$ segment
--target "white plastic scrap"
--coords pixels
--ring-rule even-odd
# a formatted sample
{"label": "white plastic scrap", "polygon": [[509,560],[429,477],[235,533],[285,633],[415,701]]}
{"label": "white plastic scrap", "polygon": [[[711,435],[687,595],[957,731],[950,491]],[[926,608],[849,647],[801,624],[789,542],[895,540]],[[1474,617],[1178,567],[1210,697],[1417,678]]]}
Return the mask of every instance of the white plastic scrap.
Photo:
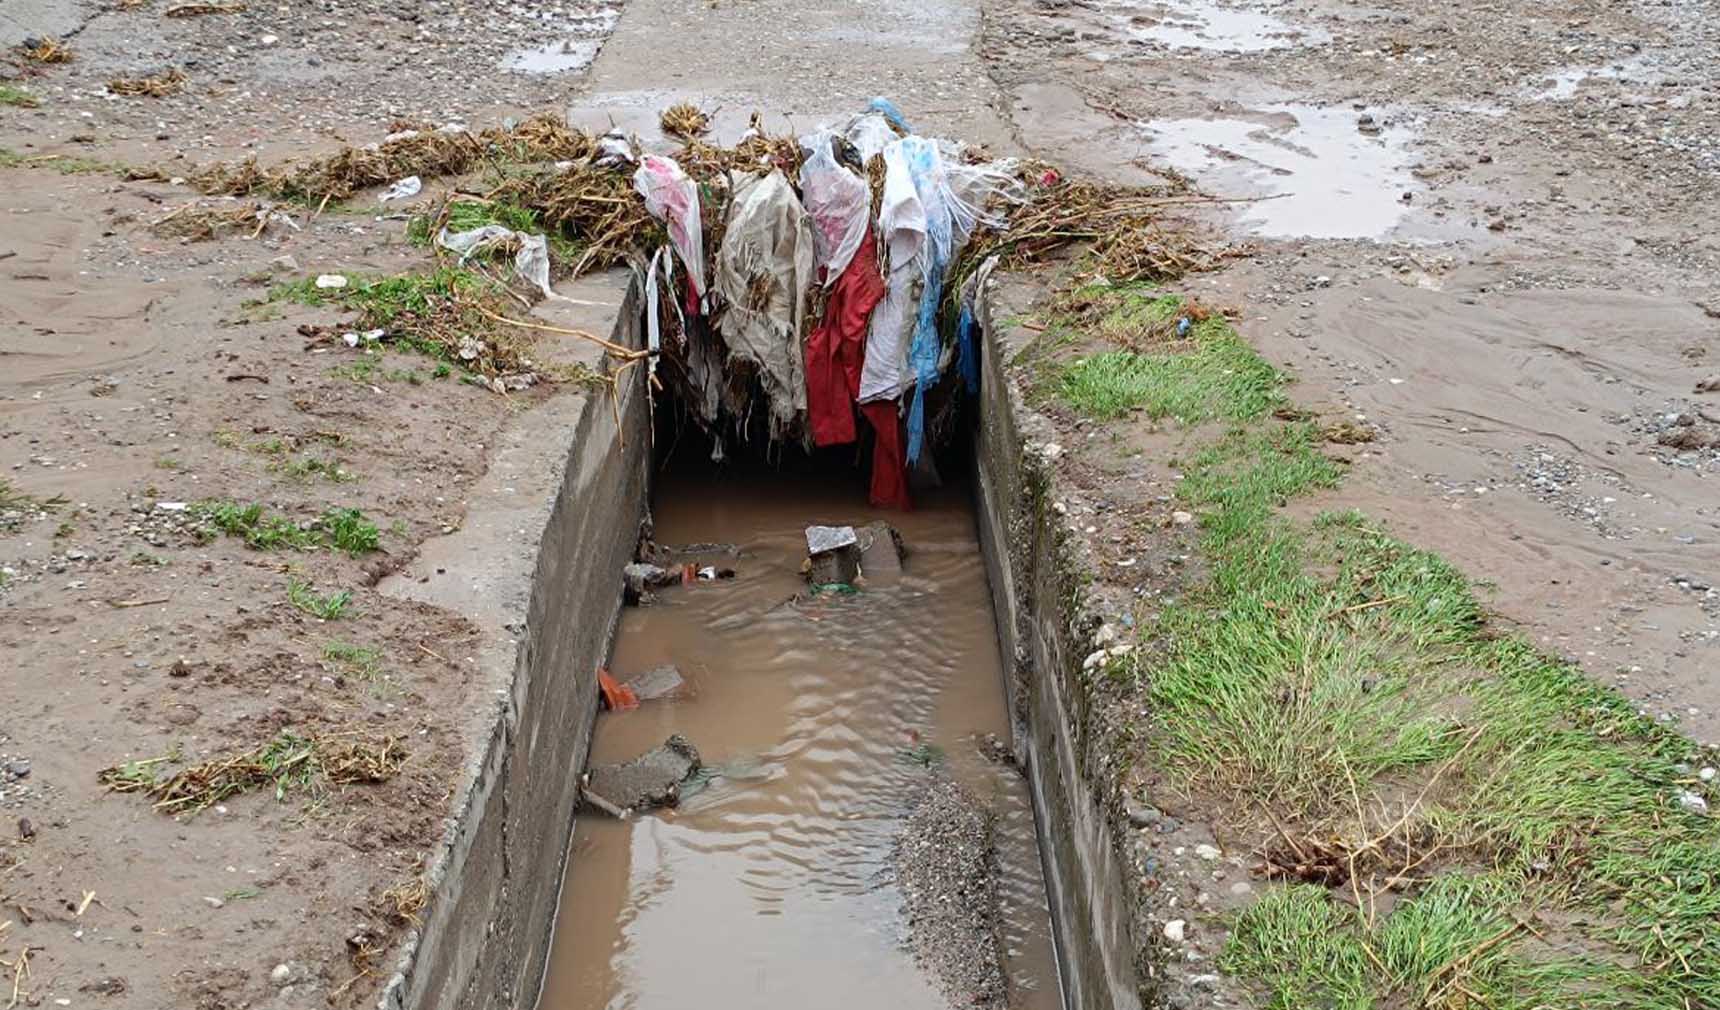
{"label": "white plastic scrap", "polygon": [[617,128],[610,131],[598,139],[596,151],[592,162],[599,167],[618,167],[635,164],[637,160],[634,154],[630,140],[625,132]]}
{"label": "white plastic scrap", "polygon": [[398,180],[379,196],[379,202],[385,203],[394,200],[408,199],[419,194],[422,189],[422,179],[416,175],[411,175]]}
{"label": "white plastic scrap", "polygon": [[437,245],[457,253],[462,265],[477,253],[500,245],[517,244],[514,265],[516,274],[543,293],[546,298],[562,298],[551,290],[549,283],[550,262],[546,236],[518,232],[500,225],[493,224],[451,234],[445,227],[437,236]]}

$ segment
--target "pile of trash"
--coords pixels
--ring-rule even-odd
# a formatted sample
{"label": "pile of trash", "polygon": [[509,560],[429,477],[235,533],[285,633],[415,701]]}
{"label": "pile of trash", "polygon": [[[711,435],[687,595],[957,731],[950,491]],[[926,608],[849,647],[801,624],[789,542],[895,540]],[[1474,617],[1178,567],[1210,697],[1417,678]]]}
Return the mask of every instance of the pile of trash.
{"label": "pile of trash", "polygon": [[409,199],[437,175],[483,179],[483,192],[453,191],[417,222],[430,245],[465,265],[500,257],[537,297],[552,298],[551,278],[627,263],[644,277],[650,379],[708,436],[719,459],[726,444],[797,444],[809,449],[870,441],[872,449],[871,501],[881,507],[910,507],[908,472],[953,431],[960,399],[978,392],[981,365],[974,303],[996,266],[1016,267],[1076,242],[1091,244],[1090,273],[1114,283],[1172,277],[1211,265],[1218,256],[1186,229],[1159,226],[1165,206],[1202,200],[1174,180],[1155,190],[1072,181],[1044,163],[990,158],[980,149],[915,133],[896,106],[881,97],[857,114],[801,137],[769,135],[759,116],[732,147],[708,142],[709,117],[685,102],[665,112],[665,131],[680,140],[675,154],[644,153],[637,139],[617,131],[594,137],[551,115],[477,133],[456,125],[401,124],[380,143],[266,171],[250,160],[194,173],[191,184],[209,194],[263,194],[316,206],[389,184],[383,199]]}

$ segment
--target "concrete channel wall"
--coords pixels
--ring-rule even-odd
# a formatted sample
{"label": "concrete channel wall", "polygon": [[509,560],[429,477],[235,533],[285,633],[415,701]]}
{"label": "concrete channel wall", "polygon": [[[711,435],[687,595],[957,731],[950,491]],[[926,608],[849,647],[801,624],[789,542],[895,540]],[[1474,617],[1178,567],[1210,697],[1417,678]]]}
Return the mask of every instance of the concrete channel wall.
{"label": "concrete channel wall", "polygon": [[[620,391],[620,431],[607,391],[555,397],[514,422],[494,450],[489,473],[472,495],[461,531],[425,546],[420,562],[458,575],[452,591],[424,590],[410,577],[384,586],[385,591],[434,601],[473,616],[498,635],[477,657],[487,705],[467,723],[477,757],[466,770],[445,835],[427,873],[432,892],[425,922],[409,938],[379,1005],[385,1010],[531,1010],[541,988],[573,818],[577,777],[585,763],[597,706],[595,671],[608,657],[621,603],[621,568],[631,559],[646,506],[650,435],[643,368],[634,368]],[[632,285],[614,275],[583,284],[579,294],[608,304],[553,321],[611,335],[615,343],[641,347],[639,298]]]}
{"label": "concrete channel wall", "polygon": [[[647,504],[649,418],[639,368],[621,393],[619,433],[606,394],[557,398],[517,423],[495,452],[489,476],[474,494],[463,531],[425,548],[428,565],[461,565],[463,591],[425,590],[412,578],[392,580],[385,590],[445,604],[507,629],[478,659],[494,683],[495,704],[470,720],[476,753],[428,878],[433,891],[426,920],[408,939],[379,1010],[532,1010],[540,992],[574,813],[574,781],[585,762],[596,711],[595,668],[607,658],[621,602],[619,572],[630,557]],[[1092,751],[1080,665],[1091,628],[1083,630],[1078,572],[1051,506],[1051,474],[1033,416],[1006,374],[1005,363],[1033,334],[1005,324],[1027,289],[1001,278],[979,308],[985,333],[982,405],[976,437],[978,525],[994,599],[1017,753],[1029,767],[1066,1005],[1071,1010],[1125,1010],[1151,1003],[1150,969],[1143,967],[1132,874],[1126,873]],[[639,347],[640,299],[633,285],[610,277],[614,309],[601,327],[590,318],[564,320]]]}
{"label": "concrete channel wall", "polygon": [[1081,565],[1063,537],[1064,526],[1053,508],[1053,477],[1046,434],[1006,372],[1006,364],[1035,334],[1009,323],[1027,310],[1032,288],[1000,276],[977,306],[983,333],[981,407],[976,439],[978,525],[994,601],[1017,756],[1029,770],[1066,1010],[1124,1010],[1152,1004],[1151,973],[1139,952],[1147,950],[1135,910],[1142,907],[1127,868],[1107,792],[1095,778],[1103,767],[1089,729],[1088,694],[1081,668],[1092,634],[1082,610]]}

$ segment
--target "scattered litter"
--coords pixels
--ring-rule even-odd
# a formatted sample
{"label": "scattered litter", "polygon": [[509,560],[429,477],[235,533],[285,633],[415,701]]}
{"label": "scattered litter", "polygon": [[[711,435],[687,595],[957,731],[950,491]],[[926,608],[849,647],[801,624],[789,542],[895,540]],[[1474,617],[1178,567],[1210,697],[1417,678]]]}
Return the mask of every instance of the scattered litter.
{"label": "scattered litter", "polygon": [[410,175],[399,180],[394,183],[378,197],[380,204],[396,200],[408,199],[417,195],[422,191],[423,186],[421,178],[416,175]]}
{"label": "scattered litter", "polygon": [[629,686],[620,684],[606,669],[599,668],[598,674],[600,701],[604,709],[611,711],[627,711],[638,707],[639,699],[636,694]]}
{"label": "scattered litter", "polygon": [[356,348],[362,343],[372,343],[380,341],[386,334],[386,330],[381,327],[360,332],[356,331],[348,331],[342,334],[343,342],[350,348]]}
{"label": "scattered litter", "polygon": [[669,737],[664,744],[628,762],[595,766],[586,773],[582,791],[587,800],[597,800],[599,808],[628,814],[651,808],[676,805],[679,801],[681,784],[702,767],[700,757],[693,744],[677,733]]}
{"label": "scattered litter", "polygon": [[627,565],[623,570],[625,603],[636,605],[648,602],[653,598],[650,590],[679,583],[682,579],[679,569],[672,570],[653,564],[640,562]]}

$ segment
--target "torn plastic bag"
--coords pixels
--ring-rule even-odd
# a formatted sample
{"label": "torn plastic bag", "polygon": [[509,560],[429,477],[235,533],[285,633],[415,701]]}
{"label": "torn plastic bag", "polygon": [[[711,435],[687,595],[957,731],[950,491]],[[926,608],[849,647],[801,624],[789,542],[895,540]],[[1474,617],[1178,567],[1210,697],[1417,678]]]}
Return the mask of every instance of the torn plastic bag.
{"label": "torn plastic bag", "polygon": [[715,290],[728,302],[719,324],[731,358],[756,363],[759,379],[769,400],[772,439],[778,439],[797,428],[807,405],[801,338],[806,293],[812,283],[814,269],[812,223],[783,173],[773,170],[764,176],[737,174],[730,214],[716,262]]}
{"label": "torn plastic bag", "polygon": [[889,124],[905,135],[913,132],[900,110],[888,99],[880,96],[872,98],[868,105],[868,111],[880,114],[888,120]]}
{"label": "torn plastic bag", "polygon": [[549,283],[550,264],[546,236],[517,232],[500,225],[494,224],[452,234],[445,228],[437,235],[437,245],[458,253],[462,266],[478,252],[506,243],[517,242],[519,247],[514,257],[514,267],[517,275],[541,291],[546,298],[561,299],[551,289]]}
{"label": "torn plastic bag", "polygon": [[377,198],[381,204],[395,200],[408,199],[419,194],[422,190],[422,179],[416,175],[410,175],[399,180],[394,183]]}
{"label": "torn plastic bag", "polygon": [[968,394],[976,394],[979,388],[980,372],[978,339],[982,336],[978,322],[977,302],[983,295],[992,273],[999,263],[999,255],[993,254],[984,261],[961,287],[960,310],[957,328],[958,370]]}
{"label": "torn plastic bag", "polygon": [[634,165],[636,161],[630,139],[624,131],[617,128],[611,130],[598,139],[592,158],[593,164],[599,167],[619,168]]}
{"label": "torn plastic bag", "polygon": [[862,403],[899,397],[907,386],[906,366],[907,338],[925,271],[919,259],[925,245],[927,219],[901,144],[897,142],[884,149],[885,180],[879,214],[878,235],[885,248],[888,267],[886,294],[874,310],[863,363],[859,399]]}
{"label": "torn plastic bag", "polygon": [[940,342],[936,321],[946,270],[955,250],[955,219],[957,199],[950,190],[941,154],[934,141],[909,135],[886,151],[887,160],[893,151],[905,163],[925,215],[926,239],[919,261],[923,271],[923,284],[908,353],[908,367],[914,388],[907,415],[907,460],[911,465],[918,459],[924,442],[924,401],[927,392],[937,379]]}
{"label": "torn plastic bag", "polygon": [[644,199],[647,211],[667,224],[670,238],[688,274],[693,294],[702,297],[706,290],[702,230],[697,186],[672,158],[650,155],[645,157],[633,176],[634,186]]}
{"label": "torn plastic bag", "polygon": [[865,113],[851,118],[845,129],[845,138],[858,152],[862,163],[868,163],[875,156],[882,153],[885,148],[898,139],[898,135],[881,113]]}
{"label": "torn plastic bag", "polygon": [[815,263],[826,287],[833,286],[851,261],[865,236],[870,209],[870,191],[866,181],[838,161],[832,146],[842,140],[834,131],[821,130],[802,139],[802,146],[810,152],[800,168],[800,185],[805,209],[812,219]]}

